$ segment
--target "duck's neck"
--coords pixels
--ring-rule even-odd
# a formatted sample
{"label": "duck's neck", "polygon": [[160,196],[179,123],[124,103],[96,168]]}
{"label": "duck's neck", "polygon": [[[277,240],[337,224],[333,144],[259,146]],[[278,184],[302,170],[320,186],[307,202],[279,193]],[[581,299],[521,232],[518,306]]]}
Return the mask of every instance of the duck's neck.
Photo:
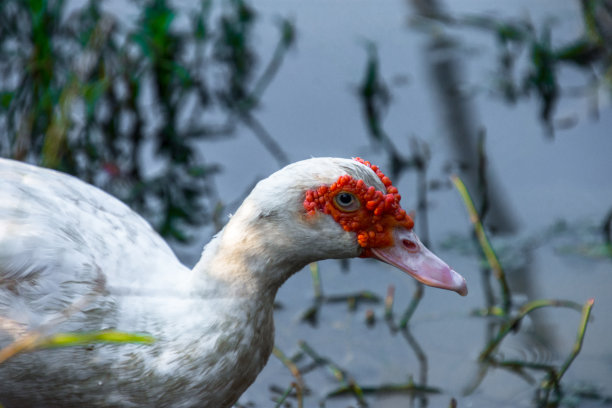
{"label": "duck's neck", "polygon": [[209,290],[212,284],[226,295],[234,297],[247,297],[254,298],[272,303],[278,289],[286,279],[306,265],[308,261],[299,257],[286,250],[286,239],[263,226],[248,222],[237,213],[226,226],[205,248],[201,258],[194,268],[195,278],[207,281],[206,285]]}
{"label": "duck's neck", "polygon": [[[255,236],[257,232],[250,231],[249,226],[233,218],[228,224],[205,248],[202,257],[192,271],[188,290],[191,298],[195,303],[196,317],[186,316],[186,332],[177,334],[180,338],[174,350],[178,355],[186,355],[179,368],[181,375],[199,388],[193,392],[200,395],[206,406],[231,406],[253,381],[266,364],[274,344],[273,304],[277,289],[285,279],[300,267],[296,264],[288,264],[267,249]],[[221,378],[226,392],[219,392]],[[177,369],[172,374],[177,377]]]}

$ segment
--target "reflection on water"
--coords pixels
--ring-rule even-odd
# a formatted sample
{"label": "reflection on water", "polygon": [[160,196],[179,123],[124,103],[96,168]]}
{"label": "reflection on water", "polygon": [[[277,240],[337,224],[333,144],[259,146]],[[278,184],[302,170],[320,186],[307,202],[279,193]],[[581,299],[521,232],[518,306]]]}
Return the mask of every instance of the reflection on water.
{"label": "reflection on water", "polygon": [[[360,112],[351,90],[361,81],[367,54],[356,39],[372,40],[376,46],[382,80],[398,75],[412,79],[407,87],[389,87],[391,102],[378,118],[381,129],[392,142],[398,157],[413,158],[424,145],[429,154],[424,171],[403,173],[399,181],[405,207],[417,208],[416,221],[421,236],[430,236],[433,247],[458,271],[467,276],[470,293],[466,300],[428,288],[413,314],[407,330],[397,330],[396,325],[365,324],[367,310],[380,320],[385,315],[384,304],[361,306],[349,311],[343,304],[326,304],[317,309],[318,325],[315,330],[297,319],[312,297],[310,276],[303,272],[290,279],[279,293],[279,301],[286,307],[276,315],[277,345],[286,352],[295,351],[299,340],[305,340],[318,353],[342,368],[361,388],[370,407],[449,406],[452,397],[457,399],[457,406],[493,406],[526,407],[535,405],[536,391],[552,367],[558,370],[571,352],[580,322],[580,313],[570,309],[549,307],[531,313],[509,330],[488,362],[478,363],[478,355],[496,338],[505,320],[494,313],[484,318],[471,315],[474,310],[494,311],[500,300],[498,284],[482,264],[477,246],[473,244],[468,216],[456,192],[445,187],[418,193],[424,175],[438,186],[447,186],[448,167],[463,169],[462,163],[478,164],[478,129],[486,130],[486,167],[497,171],[486,178],[491,198],[487,220],[502,230],[521,228],[518,234],[492,240],[505,268],[513,301],[512,316],[518,313],[521,306],[539,299],[567,299],[579,305],[595,296],[594,318],[589,323],[582,350],[563,378],[563,390],[587,407],[593,400],[576,391],[585,382],[604,396],[612,393],[604,378],[611,378],[611,349],[606,339],[612,338],[610,317],[601,312],[612,307],[606,288],[612,284],[609,258],[583,258],[554,241],[560,232],[546,233],[561,218],[580,224],[596,225],[610,209],[612,193],[608,179],[612,141],[607,134],[612,122],[604,104],[600,122],[579,121],[575,128],[557,133],[555,141],[546,140],[534,113],[538,108],[530,101],[511,110],[484,94],[463,91],[486,86],[495,55],[492,39],[466,31],[450,38],[455,47],[451,54],[441,53],[431,38],[440,39],[437,27],[425,33],[404,26],[411,9],[402,3],[375,5],[360,1],[353,9],[350,21],[344,19],[345,7],[314,2],[309,4],[261,2],[263,14],[288,13],[294,15],[299,35],[297,56],[289,60],[270,90],[261,118],[286,149],[291,160],[308,156],[363,156],[385,168],[386,149],[375,150],[358,116]],[[340,295],[368,290],[382,298],[389,285],[395,286],[395,324],[410,307],[415,285],[404,276],[362,261],[352,261],[350,274],[340,273],[336,262],[321,262],[321,276],[327,292]],[[354,389],[332,399],[325,396],[342,386],[324,366],[304,376],[309,390],[305,406],[343,407],[360,405]],[[553,12],[563,17],[570,33],[581,27],[573,1],[555,2],[555,8],[524,2],[491,6],[497,14],[517,15],[527,9],[536,22]],[[273,358],[260,378],[242,399],[267,407],[268,385],[290,383],[286,369]],[[461,1],[452,3],[452,12],[477,12],[490,7],[477,2]],[[597,234],[574,226],[567,228],[575,244]],[[477,169],[471,168],[471,189],[477,199],[481,184]],[[581,109],[577,101],[562,101],[559,110]],[[456,236],[460,242],[440,250],[440,243]],[[450,73],[448,55],[463,66]],[[225,175],[231,180],[238,180],[240,165]],[[407,140],[421,140],[420,148]],[[384,386],[391,385],[401,386],[392,391]],[[459,119],[470,123],[457,125]]]}

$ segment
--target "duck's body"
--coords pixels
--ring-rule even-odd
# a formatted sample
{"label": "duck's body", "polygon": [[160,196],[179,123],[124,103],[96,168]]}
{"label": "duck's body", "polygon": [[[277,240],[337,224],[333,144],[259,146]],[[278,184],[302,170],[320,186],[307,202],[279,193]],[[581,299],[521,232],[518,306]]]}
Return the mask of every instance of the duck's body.
{"label": "duck's body", "polygon": [[[86,347],[71,347],[22,353],[0,365],[0,401],[5,407],[86,406],[230,407],[264,367],[274,345],[273,302],[277,289],[290,276],[310,262],[328,258],[345,258],[363,255],[368,248],[357,242],[356,233],[340,226],[331,215],[306,204],[305,192],[334,184],[343,173],[385,192],[386,186],[370,167],[349,159],[312,159],[289,166],[259,183],[223,230],[206,247],[199,263],[191,270],[181,264],[166,244],[143,219],[111,196],[70,176],[0,158],[0,349],[21,337],[25,333],[35,329],[43,333],[109,330],[150,333],[156,340],[154,344],[98,344]],[[465,283],[451,281],[434,284],[464,293]],[[384,254],[377,257],[393,264]]]}
{"label": "duck's body", "polygon": [[[273,297],[260,296],[246,285],[234,289],[229,282],[206,275],[206,264],[199,264],[200,271],[188,269],[180,263],[167,245],[146,222],[118,200],[72,177],[11,161],[0,160],[0,313],[0,348],[17,339],[28,330],[49,326],[48,332],[92,331],[114,328],[119,330],[151,333],[157,341],[152,345],[96,345],[90,348],[74,347],[23,354],[0,365],[0,400],[6,407],[43,406],[171,406],[202,406],[219,407],[231,405],[253,380],[266,361],[273,345],[272,307]],[[209,244],[212,250],[222,241],[222,235]],[[72,391],[59,393],[68,384]],[[243,376],[235,376],[236,366]],[[183,391],[167,393],[175,388]],[[62,316],[67,309],[70,317]]]}

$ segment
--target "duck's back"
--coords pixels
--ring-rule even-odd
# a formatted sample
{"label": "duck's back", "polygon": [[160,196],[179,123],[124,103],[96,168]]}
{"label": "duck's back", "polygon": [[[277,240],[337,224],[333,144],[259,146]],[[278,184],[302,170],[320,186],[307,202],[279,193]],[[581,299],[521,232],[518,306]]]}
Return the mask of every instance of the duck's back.
{"label": "duck's back", "polygon": [[59,310],[63,310],[84,296],[108,293],[109,287],[117,291],[137,291],[139,284],[147,284],[164,276],[168,267],[176,268],[180,264],[167,244],[155,233],[147,222],[118,200],[96,188],[64,174],[0,158],[0,315],[5,316],[16,312],[12,302],[22,302],[21,315],[13,319],[35,327],[41,324]]}
{"label": "duck's back", "polygon": [[[173,290],[177,291],[177,303],[184,294],[182,285],[190,271],[181,265],[165,242],[152,229],[149,224],[123,204],[105,193],[74,178],[55,172],[0,158],[0,349],[29,331],[36,330],[44,334],[74,331],[92,331],[112,328],[127,331],[144,331],[160,335],[164,320],[154,318],[164,307],[163,296],[173,296]],[[154,353],[156,349],[141,345],[100,345],[92,347],[73,347],[24,353],[0,365],[0,399],[6,406],[46,406],[91,404],[91,393],[112,395],[102,405],[113,405],[112,394],[123,380],[125,388],[130,386],[129,378],[110,378],[120,370],[128,376],[144,374],[130,371],[123,366],[131,362],[134,370],[147,370],[146,366],[137,361],[146,353]],[[54,401],[54,382],[58,389],[69,383],[73,389],[69,399]],[[114,353],[122,354],[122,358],[109,358]],[[116,398],[124,398],[120,392]]]}

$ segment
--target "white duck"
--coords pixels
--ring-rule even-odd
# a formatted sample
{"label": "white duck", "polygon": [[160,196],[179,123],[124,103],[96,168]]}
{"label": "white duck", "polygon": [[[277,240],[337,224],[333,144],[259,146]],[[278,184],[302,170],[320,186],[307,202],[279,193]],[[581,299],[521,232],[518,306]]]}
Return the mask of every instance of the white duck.
{"label": "white duck", "polygon": [[374,257],[394,265],[428,285],[452,290],[464,295],[468,292],[463,278],[425,248],[412,231],[412,221],[399,206],[399,193],[377,167],[358,159],[315,158],[291,164],[258,183],[222,231],[206,246],[201,258],[192,270],[181,264],[161,237],[139,216],[122,203],[98,189],[65,174],[0,158],[0,349],[32,329],[48,332],[92,331],[110,328],[130,332],[149,332],[157,341],[153,344],[105,344],[34,351],[18,355],[0,365],[0,403],[7,407],[49,406],[204,407],[231,407],[266,365],[274,343],[273,304],[277,290],[287,278],[311,262],[329,258]]}

